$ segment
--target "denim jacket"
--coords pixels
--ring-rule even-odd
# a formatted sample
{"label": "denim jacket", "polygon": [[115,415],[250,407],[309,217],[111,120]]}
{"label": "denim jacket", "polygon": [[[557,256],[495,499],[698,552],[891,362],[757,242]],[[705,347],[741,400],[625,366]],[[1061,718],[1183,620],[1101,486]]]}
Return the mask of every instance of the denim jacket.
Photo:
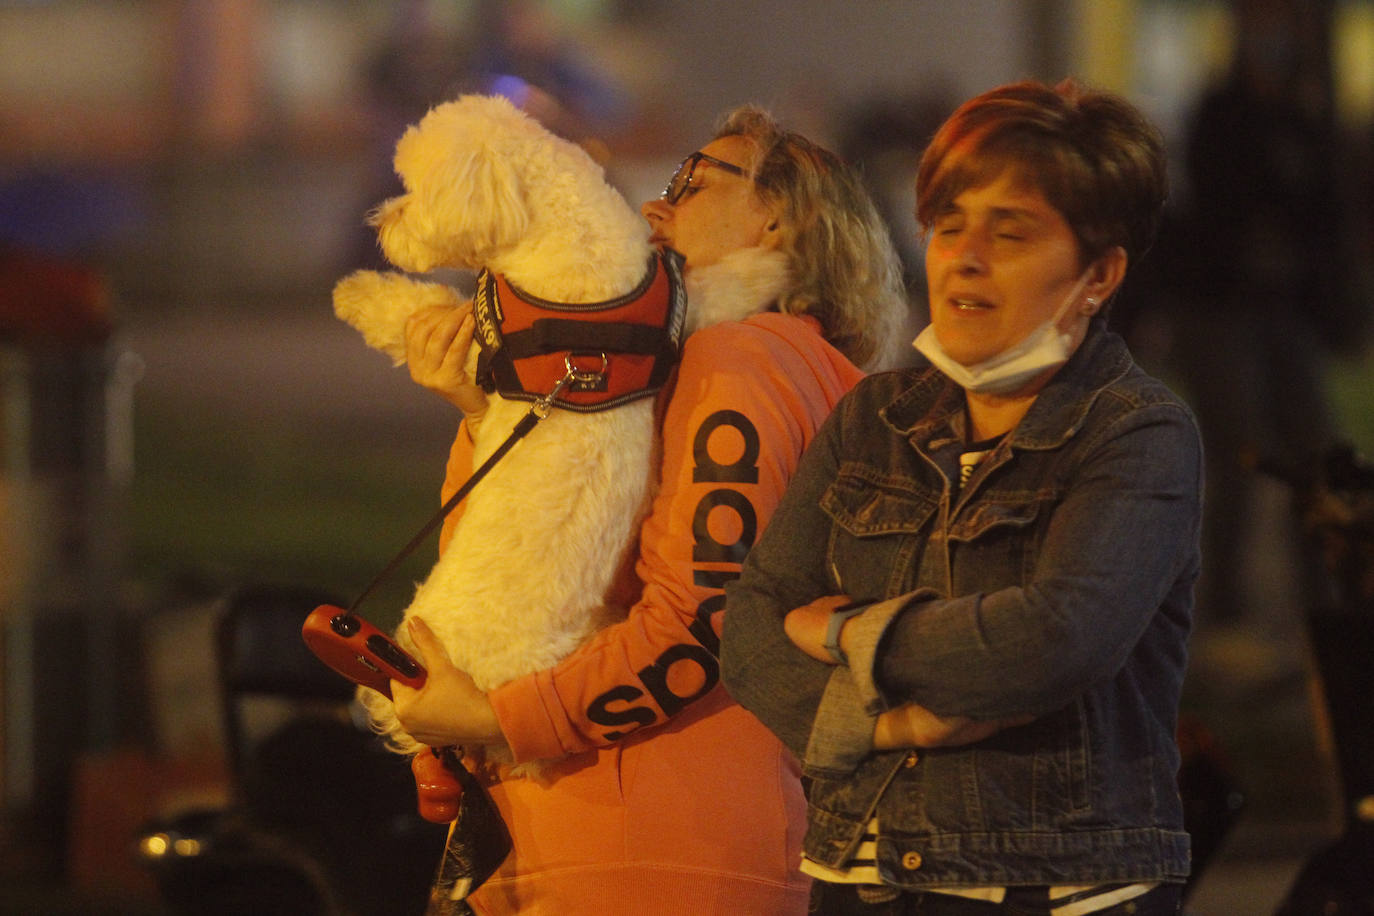
{"label": "denim jacket", "polygon": [[[1112,881],[1181,881],[1189,871],[1189,848],[1176,781],[1179,758],[1174,736],[1199,555],[1202,449],[1195,422],[1181,401],[1136,366],[1122,341],[1098,323],[1017,425],[958,488],[958,459],[966,424],[963,391],[930,368],[871,376],[841,401],[805,455],[781,505],[728,592],[721,659],[726,687],[800,757],[809,781],[806,855],[833,868],[847,862],[874,813],[878,821],[877,866],[885,882],[908,889],[945,885],[1085,884]],[[1031,714],[1035,720],[964,747],[881,752],[871,748],[877,714],[910,701],[942,714],[989,720]],[[799,652],[782,631],[785,612],[831,594],[845,594],[870,606],[847,627],[848,665],[826,665]]]}

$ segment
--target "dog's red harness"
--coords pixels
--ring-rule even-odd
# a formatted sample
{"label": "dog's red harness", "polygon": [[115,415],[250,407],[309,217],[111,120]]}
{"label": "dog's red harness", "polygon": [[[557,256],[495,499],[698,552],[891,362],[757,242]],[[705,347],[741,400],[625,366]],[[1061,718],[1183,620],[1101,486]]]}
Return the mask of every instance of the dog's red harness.
{"label": "dog's red harness", "polygon": [[[484,270],[478,277],[473,309],[476,337],[481,348],[476,379],[485,389],[515,400],[538,401],[556,391],[555,406],[578,412],[596,412],[657,393],[665,383],[679,354],[685,318],[685,293],[681,276],[681,257],[671,250],[651,256],[645,278],[635,290],[615,299],[597,303],[556,303],[539,299],[514,287],[503,277]],[[559,390],[560,380],[572,379]]]}

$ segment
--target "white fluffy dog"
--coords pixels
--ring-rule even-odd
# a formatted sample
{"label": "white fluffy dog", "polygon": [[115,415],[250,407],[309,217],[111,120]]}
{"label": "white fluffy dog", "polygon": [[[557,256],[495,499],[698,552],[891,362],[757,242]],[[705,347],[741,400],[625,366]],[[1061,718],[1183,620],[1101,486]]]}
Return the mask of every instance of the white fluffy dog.
{"label": "white fluffy dog", "polygon": [[[485,689],[556,663],[623,610],[606,599],[626,565],[652,488],[653,398],[645,397],[614,409],[582,414],[556,408],[472,490],[449,547],[417,591],[404,616],[422,616],[442,641],[454,663]],[[651,254],[644,221],[605,180],[602,170],[580,147],[556,137],[502,97],[467,96],[435,108],[400,138],[393,161],[407,193],[384,203],[373,217],[386,258],[404,271],[420,274],[437,268],[488,269],[529,294],[556,303],[602,302],[632,291],[643,279]],[[367,343],[403,363],[405,320],[420,307],[461,302],[454,288],[397,274],[360,271],[340,280],[334,291],[335,313],[362,333]],[[499,446],[531,405],[494,395],[475,438],[475,468]],[[401,751],[421,749],[400,727],[390,702],[377,692],[359,691],[375,725]]]}

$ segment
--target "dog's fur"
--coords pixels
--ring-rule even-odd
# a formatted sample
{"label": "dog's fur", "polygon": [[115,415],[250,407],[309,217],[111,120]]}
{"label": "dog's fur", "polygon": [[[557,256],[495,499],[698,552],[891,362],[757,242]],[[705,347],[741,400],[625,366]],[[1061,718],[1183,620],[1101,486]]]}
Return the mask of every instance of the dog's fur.
{"label": "dog's fur", "polygon": [[[452,660],[484,690],[552,665],[625,610],[606,597],[632,557],[637,530],[652,493],[653,399],[645,398],[605,412],[577,413],[555,409],[473,489],[451,542],[404,614],[422,616],[442,641]],[[385,255],[400,269],[418,274],[438,268],[490,269],[537,298],[566,302],[599,302],[621,295],[641,282],[650,253],[645,223],[605,180],[602,170],[582,149],[555,136],[500,97],[468,96],[436,107],[400,139],[394,163],[407,193],[383,204],[372,217]],[[405,321],[416,310],[434,304],[459,305],[462,298],[448,285],[362,270],[339,281],[334,292],[335,314],[359,330],[368,344],[403,363]],[[717,300],[721,305],[689,309],[688,328],[746,315],[773,301],[786,273],[780,258],[760,255],[735,259],[731,295],[689,292],[689,300]],[[474,467],[481,464],[504,439],[530,405],[493,396],[475,440]],[[363,688],[361,696],[377,727],[399,751],[416,752],[421,747],[401,729],[389,700]],[[397,638],[409,647],[403,626]]]}

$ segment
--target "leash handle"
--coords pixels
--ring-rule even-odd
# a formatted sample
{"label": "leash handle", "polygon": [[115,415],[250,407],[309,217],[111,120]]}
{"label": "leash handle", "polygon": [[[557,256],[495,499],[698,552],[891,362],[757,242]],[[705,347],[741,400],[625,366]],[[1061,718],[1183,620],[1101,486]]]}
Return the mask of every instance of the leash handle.
{"label": "leash handle", "polygon": [[[346,609],[351,614],[400,565],[453,510],[512,447],[550,413],[558,394],[571,382],[582,380],[589,375],[597,375],[575,368],[570,354],[565,360],[566,373],[555,385],[551,392],[537,400],[515,426],[510,434],[493,453],[462,485],[369,583]],[[606,356],[602,354],[602,372],[606,371]]]}

